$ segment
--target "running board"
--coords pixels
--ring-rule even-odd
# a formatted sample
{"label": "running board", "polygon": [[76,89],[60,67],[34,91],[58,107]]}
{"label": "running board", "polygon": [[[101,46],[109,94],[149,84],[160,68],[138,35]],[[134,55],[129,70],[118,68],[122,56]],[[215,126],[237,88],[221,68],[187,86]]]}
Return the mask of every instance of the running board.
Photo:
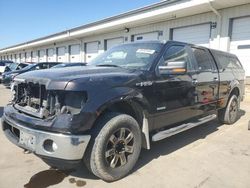
{"label": "running board", "polygon": [[152,141],[155,142],[166,138],[187,130],[200,125],[208,122],[212,120],[217,118],[217,115],[213,114],[202,118],[195,122],[183,124],[177,127],[172,128],[162,131],[161,131],[157,133],[152,136]]}

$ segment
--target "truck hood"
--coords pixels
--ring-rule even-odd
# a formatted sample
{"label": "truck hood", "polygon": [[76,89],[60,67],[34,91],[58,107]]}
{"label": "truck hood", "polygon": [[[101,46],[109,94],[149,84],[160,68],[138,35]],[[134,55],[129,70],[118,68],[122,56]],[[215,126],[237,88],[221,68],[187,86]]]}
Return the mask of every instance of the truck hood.
{"label": "truck hood", "polygon": [[81,90],[86,89],[93,84],[98,85],[99,89],[102,87],[108,87],[106,86],[112,87],[120,84],[125,82],[129,82],[136,79],[139,75],[141,71],[130,70],[121,68],[113,67],[105,67],[87,66],[85,67],[70,67],[54,69],[50,69],[33,71],[28,72],[18,75],[14,80],[17,82],[29,82],[41,84],[45,85],[48,90],[65,90],[63,89],[72,90]]}

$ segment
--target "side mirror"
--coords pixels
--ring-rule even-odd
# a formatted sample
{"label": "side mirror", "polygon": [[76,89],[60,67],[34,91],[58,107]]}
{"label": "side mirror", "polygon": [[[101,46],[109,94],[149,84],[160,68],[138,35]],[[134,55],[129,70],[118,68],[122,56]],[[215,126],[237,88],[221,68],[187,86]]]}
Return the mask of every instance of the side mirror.
{"label": "side mirror", "polygon": [[186,62],[182,61],[173,61],[175,62],[170,61],[168,62],[166,62],[165,65],[159,66],[159,72],[161,75],[178,74],[185,74],[187,70],[186,71],[186,66],[187,66]]}

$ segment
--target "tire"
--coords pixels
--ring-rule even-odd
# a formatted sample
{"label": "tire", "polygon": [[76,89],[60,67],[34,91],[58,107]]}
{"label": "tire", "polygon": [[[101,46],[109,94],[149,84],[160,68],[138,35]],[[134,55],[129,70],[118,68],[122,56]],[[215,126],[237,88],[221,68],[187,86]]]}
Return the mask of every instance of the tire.
{"label": "tire", "polygon": [[238,97],[236,95],[232,95],[229,99],[229,100],[226,107],[225,108],[218,111],[218,117],[220,121],[220,122],[231,125],[232,124],[233,124],[237,121],[238,117],[239,107],[240,106]]}
{"label": "tire", "polygon": [[113,113],[106,113],[97,123],[95,126],[96,128],[93,132],[91,141],[84,156],[84,163],[93,174],[105,181],[110,182],[118,180],[122,178],[128,174],[132,169],[135,165],[139,157],[141,149],[141,130],[137,122],[134,118],[130,116],[125,114]]}

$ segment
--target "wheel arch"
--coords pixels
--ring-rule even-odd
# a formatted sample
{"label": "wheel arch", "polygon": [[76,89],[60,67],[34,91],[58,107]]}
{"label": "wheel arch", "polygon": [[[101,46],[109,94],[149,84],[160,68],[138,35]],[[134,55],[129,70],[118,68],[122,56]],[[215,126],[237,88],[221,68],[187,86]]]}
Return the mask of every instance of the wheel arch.
{"label": "wheel arch", "polygon": [[129,97],[125,97],[123,100],[117,99],[119,100],[113,100],[103,105],[98,112],[98,116],[95,122],[94,121],[94,126],[96,125],[98,120],[102,118],[106,114],[110,112],[115,112],[129,115],[135,119],[139,125],[141,129],[142,133],[142,147],[147,148],[145,149],[150,149],[149,133],[148,116],[148,112],[147,107],[146,109],[147,104],[141,100],[139,100],[136,98]]}

